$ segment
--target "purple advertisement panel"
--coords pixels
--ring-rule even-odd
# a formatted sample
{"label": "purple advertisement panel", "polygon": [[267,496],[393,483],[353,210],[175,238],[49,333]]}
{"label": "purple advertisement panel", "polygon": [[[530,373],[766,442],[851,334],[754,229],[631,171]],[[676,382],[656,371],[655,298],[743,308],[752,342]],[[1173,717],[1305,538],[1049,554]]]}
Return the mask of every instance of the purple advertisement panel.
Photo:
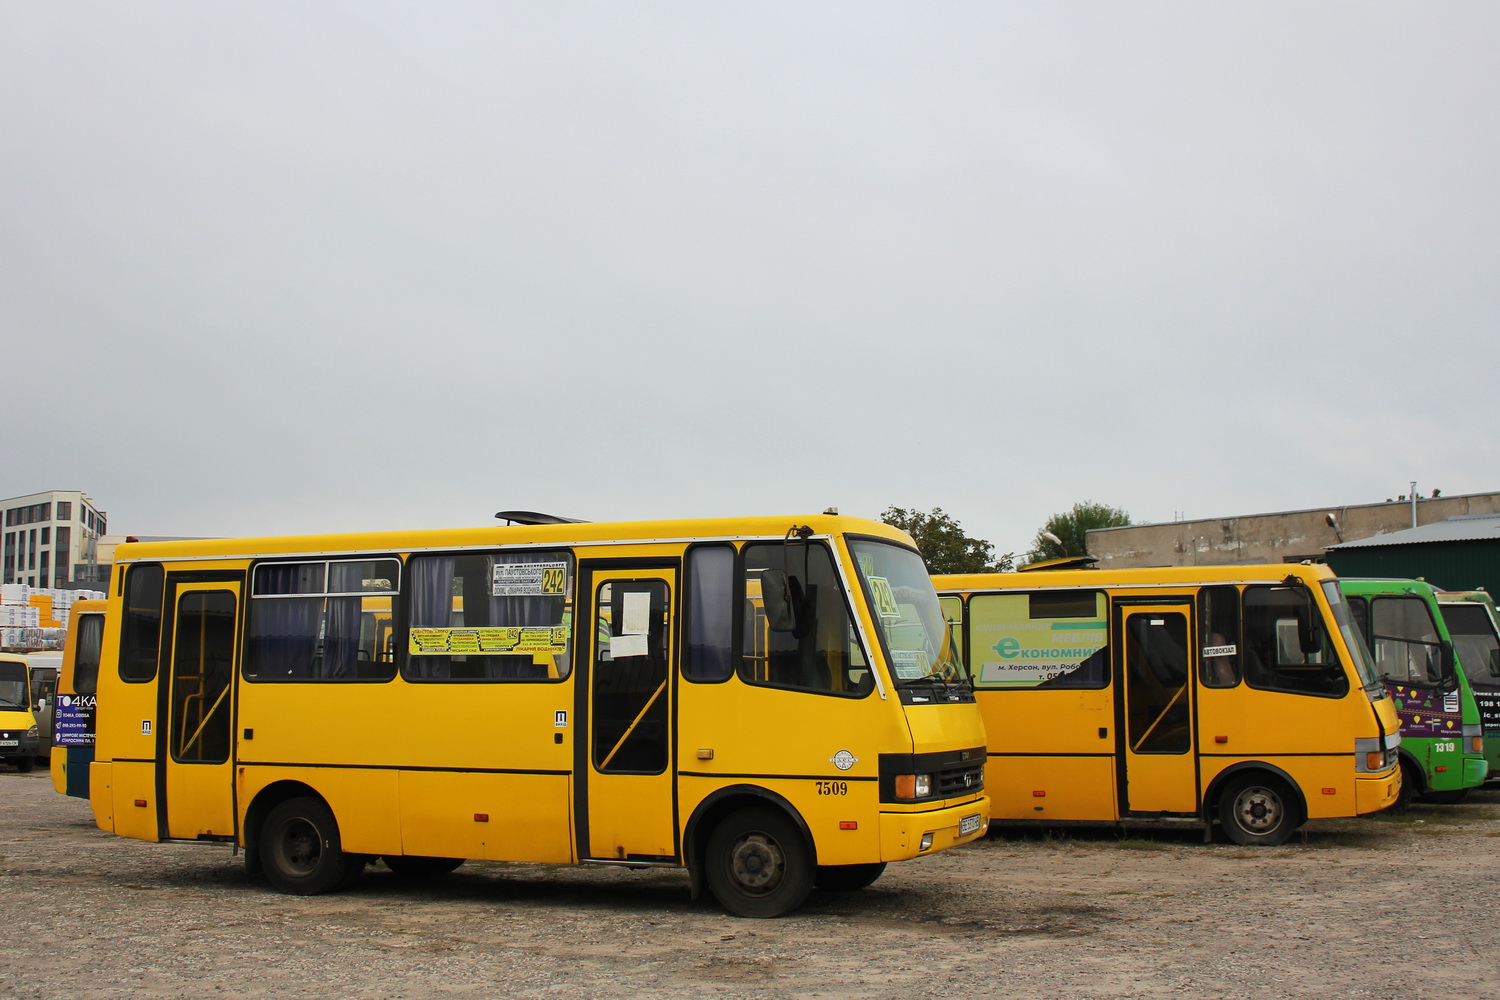
{"label": "purple advertisement panel", "polygon": [[54,715],[53,743],[57,746],[92,746],[95,741],[95,719],[96,695],[58,695]]}
{"label": "purple advertisement panel", "polygon": [[1462,724],[1459,695],[1456,690],[1445,692],[1427,688],[1409,687],[1391,687],[1391,692],[1400,722],[1400,731],[1403,736],[1420,737],[1461,736]]}

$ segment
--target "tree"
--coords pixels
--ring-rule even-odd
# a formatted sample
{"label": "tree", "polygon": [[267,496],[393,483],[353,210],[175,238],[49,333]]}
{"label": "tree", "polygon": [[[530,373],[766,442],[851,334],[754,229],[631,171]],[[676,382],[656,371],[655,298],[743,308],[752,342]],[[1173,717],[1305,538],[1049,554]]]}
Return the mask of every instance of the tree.
{"label": "tree", "polygon": [[1086,534],[1088,530],[1108,527],[1127,526],[1132,523],[1127,511],[1088,500],[1074,504],[1070,511],[1052,515],[1036,535],[1033,549],[1028,558],[1028,562],[1088,554]]}
{"label": "tree", "polygon": [[1007,571],[1013,568],[1013,553],[1008,553],[995,560],[992,543],[985,540],[970,538],[963,533],[961,524],[936,507],[929,514],[891,506],[881,514],[882,521],[907,531],[916,542],[930,573],[971,573],[993,571]]}

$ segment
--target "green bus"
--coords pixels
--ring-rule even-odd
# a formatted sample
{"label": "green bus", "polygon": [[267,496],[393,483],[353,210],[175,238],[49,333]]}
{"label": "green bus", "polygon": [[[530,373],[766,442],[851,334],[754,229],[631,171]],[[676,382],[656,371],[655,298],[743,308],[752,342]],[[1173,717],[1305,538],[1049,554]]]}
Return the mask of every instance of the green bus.
{"label": "green bus", "polygon": [[1452,637],[1460,665],[1474,693],[1483,731],[1482,745],[1487,765],[1486,782],[1500,781],[1500,634],[1495,603],[1490,594],[1482,590],[1470,591],[1442,591],[1436,595],[1444,620]]}
{"label": "green bus", "polygon": [[1470,789],[1484,783],[1488,768],[1483,752],[1480,717],[1475,696],[1463,669],[1459,668],[1454,643],[1441,612],[1435,588],[1419,580],[1340,578],[1339,584],[1350,605],[1351,613],[1374,658],[1376,672],[1392,694],[1400,721],[1402,790],[1395,808],[1402,809],[1418,797],[1427,802],[1449,804],[1463,801]]}

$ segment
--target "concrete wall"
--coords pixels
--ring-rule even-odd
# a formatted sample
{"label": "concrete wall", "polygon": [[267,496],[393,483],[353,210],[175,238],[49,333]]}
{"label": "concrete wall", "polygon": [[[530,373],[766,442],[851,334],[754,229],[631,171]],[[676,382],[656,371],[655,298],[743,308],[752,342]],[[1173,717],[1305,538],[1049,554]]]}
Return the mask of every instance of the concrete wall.
{"label": "concrete wall", "polygon": [[[1088,531],[1088,552],[1097,558],[1099,569],[1244,563],[1324,561],[1324,547],[1413,527],[1413,506],[1409,500],[1363,505],[1110,528]],[[1500,514],[1500,493],[1417,499],[1415,526],[1466,514]],[[1336,517],[1342,537],[1325,520],[1330,512]]]}

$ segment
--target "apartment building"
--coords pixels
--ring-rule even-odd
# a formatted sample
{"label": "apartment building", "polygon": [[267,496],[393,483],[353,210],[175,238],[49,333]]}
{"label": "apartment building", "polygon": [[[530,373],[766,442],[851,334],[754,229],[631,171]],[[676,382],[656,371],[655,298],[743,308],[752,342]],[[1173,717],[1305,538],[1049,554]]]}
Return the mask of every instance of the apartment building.
{"label": "apartment building", "polygon": [[0,564],[0,582],[7,584],[24,584],[34,588],[72,589],[81,586],[95,587],[107,578],[109,563],[107,558],[101,568],[98,549],[100,539],[106,532],[106,516],[88,495],[77,491],[51,491],[0,501],[0,509],[4,509],[3,560]]}

